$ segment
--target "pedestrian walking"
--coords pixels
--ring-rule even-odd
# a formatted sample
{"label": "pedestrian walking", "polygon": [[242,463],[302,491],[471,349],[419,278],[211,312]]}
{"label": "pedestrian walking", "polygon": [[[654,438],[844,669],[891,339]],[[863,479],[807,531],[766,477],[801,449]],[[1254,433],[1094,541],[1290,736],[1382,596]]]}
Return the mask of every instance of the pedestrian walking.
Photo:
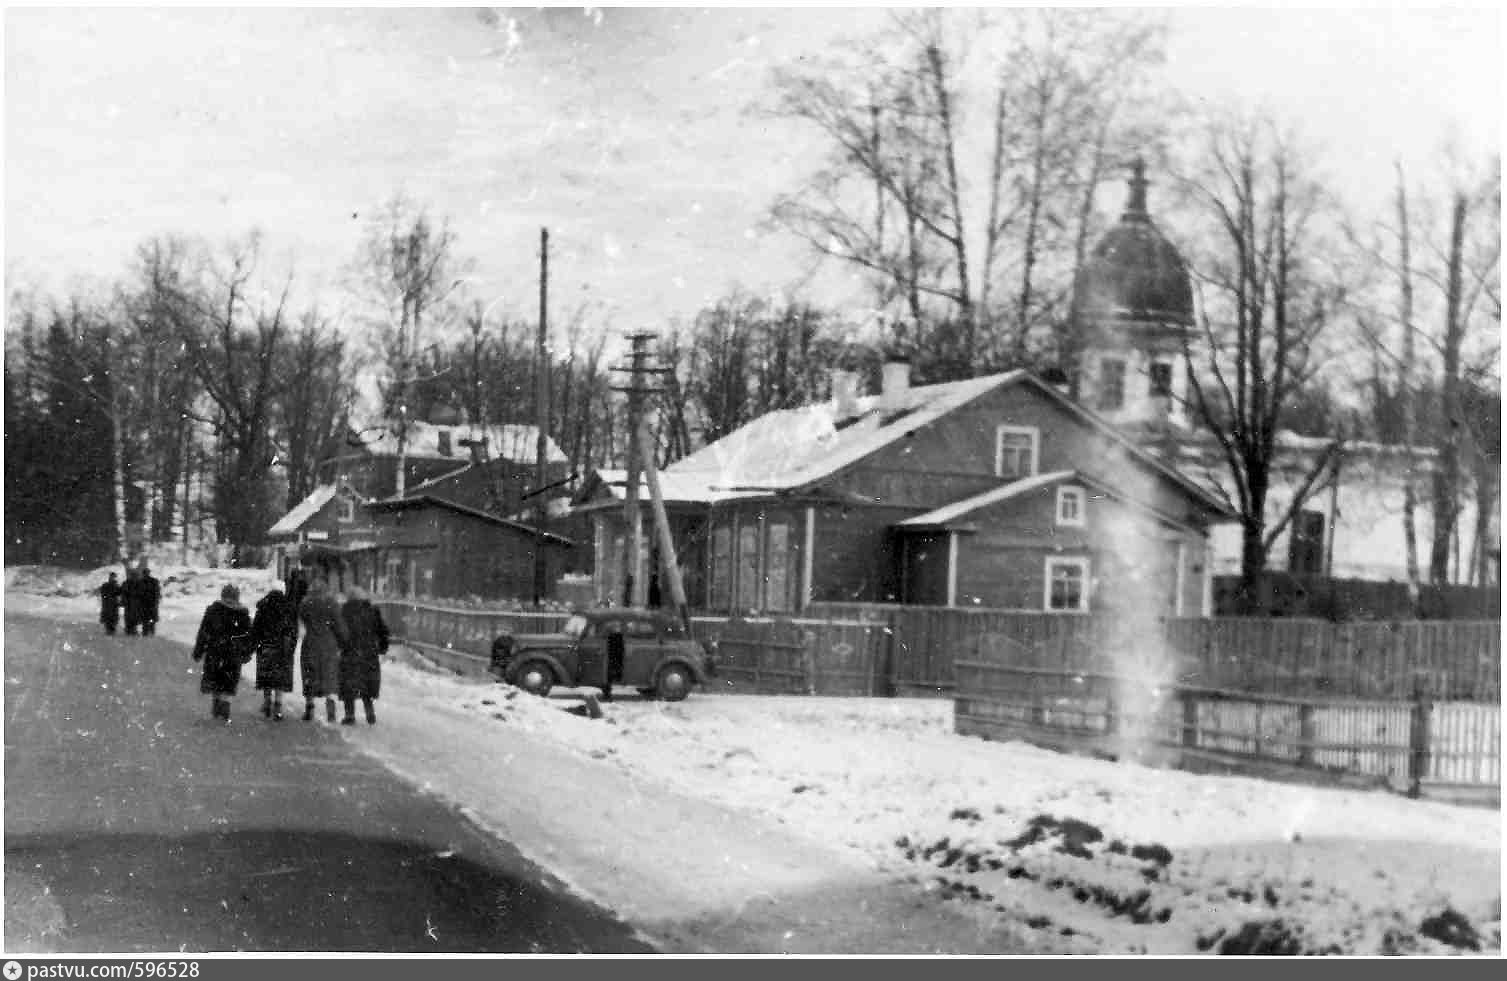
{"label": "pedestrian walking", "polygon": [[107,581],[98,588],[101,603],[100,620],[107,634],[112,635],[116,632],[120,617],[121,595],[121,585],[115,572],[110,572]]}
{"label": "pedestrian walking", "polygon": [[124,617],[124,633],[129,636],[136,636],[143,621],[145,608],[144,601],[144,589],[141,579],[141,572],[139,568],[127,568],[126,579],[121,588],[121,599]]}
{"label": "pedestrian walking", "polygon": [[341,653],[348,641],[344,624],[327,580],[321,576],[311,580],[308,592],[299,607],[299,618],[305,630],[300,653],[301,670],[305,702],[304,721],[313,720],[316,700],[325,698],[327,722],[336,722],[336,699],[339,689],[339,674]]}
{"label": "pedestrian walking", "polygon": [[211,695],[212,717],[230,722],[230,698],[236,694],[243,665],[249,661],[253,653],[250,616],[240,601],[238,587],[228,584],[222,588],[220,597],[206,609],[197,632],[192,658],[203,665],[200,686],[201,693]]}
{"label": "pedestrian walking", "polygon": [[357,585],[348,590],[348,599],[340,610],[347,630],[348,640],[340,660],[340,694],[344,709],[343,725],[355,725],[354,704],[358,698],[362,703],[367,723],[375,725],[376,717],[373,704],[380,694],[381,656],[386,654],[389,644],[389,632],[379,609],[370,602],[365,590]]}
{"label": "pedestrian walking", "polygon": [[262,715],[270,719],[282,721],[282,694],[293,691],[293,668],[298,628],[297,609],[290,595],[275,587],[258,602],[252,622],[252,636],[256,654],[256,687],[263,692]]}
{"label": "pedestrian walking", "polygon": [[151,573],[147,565],[142,565],[141,571],[142,614],[141,625],[143,636],[153,636],[159,617],[161,593],[160,582]]}

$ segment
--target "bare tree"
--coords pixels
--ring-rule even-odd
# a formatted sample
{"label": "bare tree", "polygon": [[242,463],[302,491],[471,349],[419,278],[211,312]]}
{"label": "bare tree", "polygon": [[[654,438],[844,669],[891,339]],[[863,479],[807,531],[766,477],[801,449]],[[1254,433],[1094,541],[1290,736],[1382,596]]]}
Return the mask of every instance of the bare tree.
{"label": "bare tree", "polygon": [[222,261],[211,266],[197,322],[179,324],[186,362],[206,392],[212,411],[199,417],[214,429],[221,455],[215,495],[216,527],[221,540],[233,546],[232,562],[240,562],[244,547],[260,545],[269,526],[272,506],[268,474],[277,455],[273,441],[276,399],[280,387],[279,368],[291,318],[288,305],[293,280],[289,274],[276,294],[257,289],[261,247],[260,237],[255,233],[227,247]]}
{"label": "bare tree", "polygon": [[368,318],[373,330],[384,375],[381,394],[385,417],[394,420],[399,452],[396,492],[401,497],[406,488],[406,445],[411,409],[409,396],[416,377],[416,365],[421,355],[423,330],[437,317],[448,323],[448,301],[462,284],[465,263],[455,255],[455,237],[447,221],[434,222],[423,207],[398,194],[385,203],[368,230],[356,263],[357,280],[374,309]]}
{"label": "bare tree", "polygon": [[1290,505],[1274,520],[1268,518],[1268,502],[1279,471],[1279,436],[1292,400],[1315,375],[1317,342],[1344,293],[1321,264],[1323,249],[1317,226],[1328,197],[1307,171],[1291,140],[1282,136],[1271,122],[1238,120],[1213,123],[1197,175],[1190,179],[1190,189],[1216,230],[1195,265],[1202,304],[1200,344],[1186,346],[1192,405],[1196,418],[1216,439],[1228,476],[1226,498],[1238,514],[1242,530],[1241,573],[1247,597],[1253,596],[1271,547],[1333,464],[1343,442],[1338,434],[1313,458],[1299,465]]}
{"label": "bare tree", "polygon": [[[922,355],[922,371],[941,379],[1031,357],[1029,338],[1059,325],[1093,217],[1093,194],[1124,131],[1128,95],[1160,57],[1163,28],[1141,13],[1124,16],[1102,11],[1018,10],[981,13],[929,10],[896,14],[887,30],[775,75],[776,114],[816,126],[830,147],[824,164],[802,188],[776,199],[771,212],[776,223],[804,239],[816,254],[862,269],[873,286],[876,307],[893,322],[908,318],[910,327],[891,339]],[[972,118],[988,119],[987,139],[974,139]],[[988,64],[977,51],[997,53]]]}
{"label": "bare tree", "polygon": [[1399,279],[1399,323],[1402,333],[1400,373],[1398,385],[1401,408],[1402,439],[1405,452],[1403,516],[1408,589],[1413,608],[1417,608],[1420,586],[1416,525],[1416,494],[1414,481],[1415,399],[1414,389],[1417,368],[1414,311],[1412,244],[1405,177],[1400,162],[1397,166],[1397,196],[1399,261],[1397,267]]}
{"label": "bare tree", "polygon": [[313,491],[318,479],[318,465],[335,452],[348,425],[355,390],[349,380],[345,337],[316,310],[305,313],[277,353],[281,383],[273,394],[277,435],[274,445],[287,477],[286,507],[291,508]]}

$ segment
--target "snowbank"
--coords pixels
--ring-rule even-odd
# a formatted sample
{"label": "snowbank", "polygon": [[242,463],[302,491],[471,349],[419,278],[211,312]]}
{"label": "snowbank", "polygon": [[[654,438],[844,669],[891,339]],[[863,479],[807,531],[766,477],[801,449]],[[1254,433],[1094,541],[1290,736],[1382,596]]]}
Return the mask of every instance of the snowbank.
{"label": "snowbank", "polygon": [[[383,708],[412,727],[404,737],[383,727],[346,729],[341,734],[418,783],[431,784],[518,845],[567,881],[632,919],[682,915],[790,883],[802,868],[867,869],[878,876],[908,878],[916,891],[946,897],[988,929],[1014,922],[1058,949],[1111,953],[1279,952],[1440,953],[1501,952],[1501,824],[1499,811],[1413,801],[1380,792],[1344,791],[1193,774],[1063,755],[1016,743],[992,743],[953,734],[950,701],[698,695],[678,704],[620,698],[594,720],[567,711],[579,703],[568,691],[541,700],[502,686],[425,670],[417,657],[389,664],[384,680]],[[741,864],[720,869],[698,861],[690,875],[651,845],[613,850],[613,799],[590,800],[591,787],[610,785],[662,800],[666,809],[702,801],[717,814],[747,814],[750,831],[772,825],[800,843],[801,863],[767,849],[723,849]],[[163,632],[186,638],[203,607],[199,596],[166,601]],[[516,779],[530,746],[551,763],[528,768],[529,808],[498,786]],[[85,610],[80,600],[54,601],[58,609]],[[212,596],[222,571],[205,572]],[[566,814],[571,820],[546,820],[534,812]]]}

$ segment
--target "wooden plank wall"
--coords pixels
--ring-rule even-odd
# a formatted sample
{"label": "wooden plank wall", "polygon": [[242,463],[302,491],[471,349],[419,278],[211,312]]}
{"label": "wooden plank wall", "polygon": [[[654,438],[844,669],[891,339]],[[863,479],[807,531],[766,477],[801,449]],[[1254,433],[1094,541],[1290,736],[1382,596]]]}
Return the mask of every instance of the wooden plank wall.
{"label": "wooden plank wall", "polygon": [[[1220,617],[1161,619],[1159,635],[1145,638],[1147,650],[1157,650],[1173,663],[1173,676],[1187,684],[1279,694],[1409,699],[1420,679],[1433,697],[1454,700],[1498,701],[1501,693],[1501,621],[1391,621],[1336,623],[1309,619]],[[1019,656],[1043,665],[1104,667],[1103,655],[1115,638],[1116,624],[1107,617],[1022,611],[968,610],[883,604],[817,603],[807,611],[812,617],[842,618],[881,625],[890,631],[890,687],[896,694],[947,693],[955,688],[953,662],[984,648],[1013,643]]]}

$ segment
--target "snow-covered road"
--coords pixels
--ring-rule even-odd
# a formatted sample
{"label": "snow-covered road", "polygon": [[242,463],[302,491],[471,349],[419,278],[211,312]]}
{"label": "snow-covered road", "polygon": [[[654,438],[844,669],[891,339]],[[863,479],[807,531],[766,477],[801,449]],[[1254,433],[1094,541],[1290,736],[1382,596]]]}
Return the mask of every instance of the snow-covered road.
{"label": "snow-covered road", "polygon": [[[1410,800],[1379,792],[1344,791],[1193,774],[1063,755],[1016,743],[992,743],[953,734],[947,701],[705,695],[672,705],[627,698],[604,706],[603,720],[571,714],[568,692],[542,701],[499,685],[427,671],[411,654],[387,665],[378,726],[342,730],[346,739],[507,838],[566,882],[678,949],[782,949],[861,953],[927,949],[1182,953],[1211,951],[1500,952],[1501,812]],[[162,633],[188,640],[217,579],[207,572],[201,589],[167,599]],[[76,616],[92,609],[87,598],[25,599]],[[941,934],[930,949],[918,938],[926,929]]]}

